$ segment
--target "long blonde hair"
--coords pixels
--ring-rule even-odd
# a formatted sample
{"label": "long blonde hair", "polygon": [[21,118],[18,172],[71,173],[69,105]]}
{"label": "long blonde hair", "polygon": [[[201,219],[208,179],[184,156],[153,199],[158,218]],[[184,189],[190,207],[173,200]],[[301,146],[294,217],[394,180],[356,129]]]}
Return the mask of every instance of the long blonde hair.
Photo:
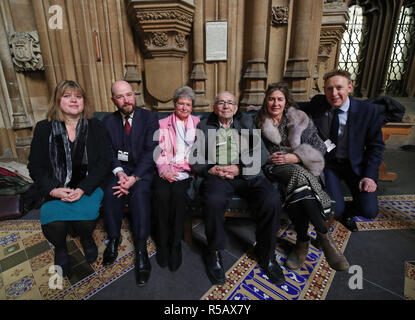
{"label": "long blonde hair", "polygon": [[63,115],[60,106],[61,98],[66,90],[73,90],[80,94],[83,98],[84,102],[84,109],[82,113],[81,118],[87,118],[87,119],[92,117],[92,111],[85,92],[83,88],[75,81],[71,80],[63,80],[59,82],[54,90],[54,92],[49,104],[48,110],[46,116],[49,121],[57,120],[58,121],[64,121]]}

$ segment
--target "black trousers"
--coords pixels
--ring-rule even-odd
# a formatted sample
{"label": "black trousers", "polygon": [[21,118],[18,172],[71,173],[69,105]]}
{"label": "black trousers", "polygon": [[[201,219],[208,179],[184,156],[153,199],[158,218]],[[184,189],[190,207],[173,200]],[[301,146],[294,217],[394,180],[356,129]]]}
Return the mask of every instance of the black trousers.
{"label": "black trousers", "polygon": [[153,215],[155,229],[154,231],[157,245],[163,247],[172,247],[180,244],[183,236],[184,226],[184,220],[186,212],[186,207],[188,199],[187,194],[192,178],[171,183],[157,175],[153,178],[153,185],[152,200],[154,217]]}
{"label": "black trousers", "polygon": [[[104,219],[109,238],[120,238],[122,222],[126,203],[128,203],[132,221],[132,231],[135,239],[140,240],[145,240],[150,235],[151,191],[152,181],[141,180],[135,183],[129,190],[130,194],[126,196],[125,194],[119,198],[113,195],[114,191],[113,187],[118,185],[118,179],[115,175],[111,174],[104,189],[104,197],[102,205],[104,215]],[[127,175],[131,175],[132,171],[126,168],[123,168]]]}
{"label": "black trousers", "polygon": [[213,175],[208,175],[201,185],[201,194],[205,224],[205,227],[209,250],[222,250],[226,248],[226,235],[224,227],[224,223],[225,219],[224,215],[228,201],[235,192],[247,200],[254,214],[257,226],[256,231],[256,249],[259,259],[265,263],[274,257],[274,252],[276,244],[276,237],[279,226],[279,221],[281,210],[281,203],[279,194],[270,182],[264,177],[257,177],[247,180],[240,178],[225,180]]}

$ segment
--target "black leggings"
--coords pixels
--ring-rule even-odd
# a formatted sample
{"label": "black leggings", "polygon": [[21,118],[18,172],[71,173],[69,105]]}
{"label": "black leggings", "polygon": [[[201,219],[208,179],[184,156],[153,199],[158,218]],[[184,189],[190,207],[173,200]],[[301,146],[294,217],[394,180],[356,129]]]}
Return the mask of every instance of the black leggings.
{"label": "black leggings", "polygon": [[314,227],[317,232],[324,234],[328,231],[323,219],[320,206],[317,200],[311,199],[305,199],[291,204],[287,207],[289,216],[294,225],[294,227],[297,233],[297,238],[301,241],[309,241],[308,232],[309,223],[311,223]]}
{"label": "black leggings", "polygon": [[84,247],[90,247],[93,241],[92,234],[96,226],[98,220],[83,220],[81,221],[56,221],[43,225],[42,226],[42,230],[47,240],[52,243],[55,248],[55,258],[58,260],[63,259],[67,254],[66,238],[70,227],[77,233],[80,237],[81,242]]}

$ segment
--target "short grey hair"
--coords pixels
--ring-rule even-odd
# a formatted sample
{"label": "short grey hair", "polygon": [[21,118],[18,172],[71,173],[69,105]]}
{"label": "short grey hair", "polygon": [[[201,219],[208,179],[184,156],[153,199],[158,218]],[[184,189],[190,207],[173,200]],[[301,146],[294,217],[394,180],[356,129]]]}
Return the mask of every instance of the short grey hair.
{"label": "short grey hair", "polygon": [[216,105],[217,105],[217,104],[219,100],[219,96],[223,94],[229,94],[233,96],[233,99],[235,103],[237,103],[236,98],[234,94],[228,91],[222,91],[218,93],[214,98],[214,103],[212,104]]}
{"label": "short grey hair", "polygon": [[173,97],[173,100],[174,104],[181,98],[190,98],[192,101],[192,105],[194,105],[195,99],[195,94],[193,90],[193,89],[188,86],[184,86],[175,90]]}

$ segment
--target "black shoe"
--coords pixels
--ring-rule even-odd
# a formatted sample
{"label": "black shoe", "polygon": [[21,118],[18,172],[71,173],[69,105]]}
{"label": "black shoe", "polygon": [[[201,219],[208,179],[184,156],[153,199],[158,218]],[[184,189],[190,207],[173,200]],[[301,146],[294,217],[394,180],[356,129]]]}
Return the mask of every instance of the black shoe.
{"label": "black shoe", "polygon": [[358,230],[357,224],[353,218],[354,217],[342,217],[340,220],[340,221],[346,228],[352,232],[357,232]]}
{"label": "black shoe", "polygon": [[225,284],[225,274],[222,261],[221,253],[218,251],[209,251],[206,257],[206,268],[208,277],[212,284],[217,285],[221,285]]}
{"label": "black shoe", "polygon": [[118,255],[118,252],[119,238],[111,238],[103,254],[103,266],[108,266],[112,264],[116,259]]}
{"label": "black shoe", "polygon": [[168,264],[169,255],[168,248],[165,246],[159,246],[158,248],[157,246],[156,259],[156,260],[160,267],[163,268],[167,266]]}
{"label": "black shoe", "polygon": [[286,281],[282,270],[277,261],[273,260],[270,260],[267,264],[263,265],[260,265],[265,274],[273,284],[277,285],[281,285],[285,283]]}
{"label": "black shoe", "polygon": [[137,250],[136,253],[135,274],[136,272],[136,285],[139,286],[143,286],[148,282],[151,272],[151,265],[149,260],[148,255],[147,249],[143,250]]}
{"label": "black shoe", "polygon": [[170,271],[174,272],[178,270],[182,263],[182,248],[180,243],[179,245],[173,246],[170,250],[170,252],[168,260],[168,266]]}

